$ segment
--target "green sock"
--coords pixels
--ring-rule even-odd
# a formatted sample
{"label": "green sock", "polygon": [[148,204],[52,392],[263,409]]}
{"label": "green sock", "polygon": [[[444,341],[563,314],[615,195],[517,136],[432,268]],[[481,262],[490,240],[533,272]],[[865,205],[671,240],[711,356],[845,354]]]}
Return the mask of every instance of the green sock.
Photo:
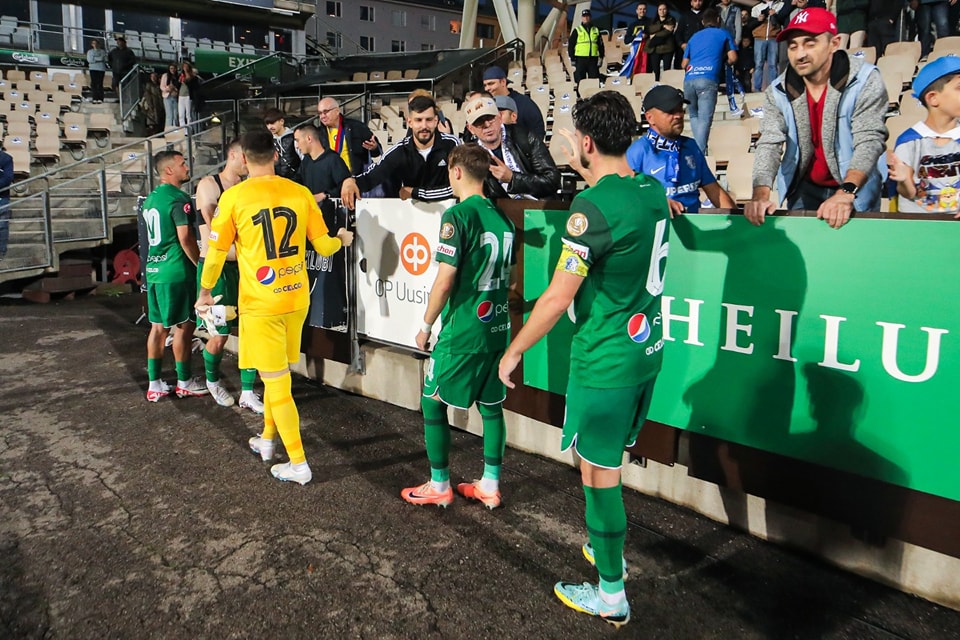
{"label": "green sock", "polygon": [[493,405],[477,404],[482,419],[483,427],[484,469],[482,478],[486,479],[499,480],[506,439],[506,430],[502,407],[500,403]]}
{"label": "green sock", "polygon": [[188,381],[192,375],[192,368],[190,359],[182,362],[178,361],[175,363],[177,375],[179,381]]}
{"label": "green sock", "polygon": [[223,353],[215,354],[210,353],[207,349],[203,349],[202,354],[203,356],[206,379],[208,382],[215,383],[219,381],[221,376],[220,371],[220,367],[223,357]]}
{"label": "green sock", "polygon": [[590,542],[594,551],[595,562],[599,575],[601,590],[607,593],[618,593],[624,589],[622,562],[623,549],[626,533],[626,517],[622,494],[622,484],[609,488],[595,488],[584,486],[586,502],[586,523]]}
{"label": "green sock", "polygon": [[241,387],[242,391],[253,391],[256,378],[257,370],[253,367],[248,369],[240,369],[240,373]]}
{"label": "green sock", "polygon": [[447,405],[427,397],[423,397],[420,402],[424,417],[424,436],[427,455],[431,469],[431,481],[438,482],[449,482],[449,454],[451,438],[450,433],[450,427],[447,420]]}
{"label": "green sock", "polygon": [[147,358],[148,378],[151,381],[155,381],[160,379],[163,359],[161,358]]}

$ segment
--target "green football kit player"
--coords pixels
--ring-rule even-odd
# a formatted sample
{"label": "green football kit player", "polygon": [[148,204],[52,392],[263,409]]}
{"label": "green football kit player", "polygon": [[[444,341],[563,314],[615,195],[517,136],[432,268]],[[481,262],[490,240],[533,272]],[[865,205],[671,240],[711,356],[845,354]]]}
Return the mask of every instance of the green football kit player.
{"label": "green football kit player", "polygon": [[497,366],[509,339],[508,293],[515,260],[513,246],[515,227],[506,215],[482,195],[483,180],[489,173],[490,155],[476,144],[455,147],[447,159],[450,183],[460,202],[443,213],[436,254],[438,274],[429,296],[423,327],[416,337],[418,347],[426,352],[434,322],[442,314],[442,329],[426,368],[421,405],[424,416],[426,449],[431,468],[431,480],[422,485],[403,489],[401,495],[404,500],[417,505],[432,504],[445,507],[453,501],[449,470],[450,428],[447,418],[447,406],[465,409],[476,403],[483,422],[484,470],[481,480],[457,484],[457,491],[466,498],[479,501],[491,510],[501,505],[499,479],[506,438],[502,404],[507,390],[497,376]]}
{"label": "green football kit player", "polygon": [[624,589],[626,566],[622,556],[627,524],[621,485],[621,468],[625,448],[633,444],[645,419],[655,379],[661,367],[663,343],[660,304],[667,256],[670,211],[663,186],[653,177],[633,174],[624,156],[636,124],[632,108],[623,96],[606,90],[578,103],[572,115],[577,130],[573,148],[580,152],[570,160],[590,186],[572,201],[561,254],[549,287],[539,299],[525,325],[508,348],[499,366],[500,379],[511,387],[510,376],[525,351],[547,334],[573,302],[577,328],[572,343],[562,449],[574,448],[579,455],[586,502],[586,522],[589,539],[581,552],[599,571],[599,584],[558,582],[553,590],[560,600],[572,609],[599,617],[618,627],[629,622],[630,610]]}
{"label": "green football kit player", "polygon": [[149,386],[146,396],[148,401],[154,402],[170,394],[170,388],[161,378],[163,351],[167,335],[172,327],[177,327],[172,346],[176,363],[177,379],[176,393],[178,397],[202,396],[209,393],[203,383],[192,377],[191,350],[194,331],[194,317],[193,302],[196,297],[196,269],[199,253],[193,229],[195,213],[189,196],[180,187],[189,177],[189,168],[182,154],[175,151],[161,151],[154,157],[154,164],[159,176],[160,183],[143,203],[142,214],[149,244],[145,270],[147,289],[148,318],[151,323],[151,330],[147,342],[147,357]]}

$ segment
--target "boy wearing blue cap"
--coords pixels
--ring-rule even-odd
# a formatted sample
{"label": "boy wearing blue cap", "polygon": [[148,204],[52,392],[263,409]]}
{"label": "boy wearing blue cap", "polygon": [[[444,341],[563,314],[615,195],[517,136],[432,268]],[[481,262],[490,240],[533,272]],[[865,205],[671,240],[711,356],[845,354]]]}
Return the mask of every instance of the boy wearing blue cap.
{"label": "boy wearing blue cap", "polygon": [[899,200],[898,211],[905,213],[934,213],[953,214],[960,219],[960,127],[957,122],[960,117],[960,56],[950,55],[936,59],[922,68],[913,83],[913,94],[927,109],[927,118],[903,132],[897,140],[894,152],[887,152],[890,180],[895,182]]}

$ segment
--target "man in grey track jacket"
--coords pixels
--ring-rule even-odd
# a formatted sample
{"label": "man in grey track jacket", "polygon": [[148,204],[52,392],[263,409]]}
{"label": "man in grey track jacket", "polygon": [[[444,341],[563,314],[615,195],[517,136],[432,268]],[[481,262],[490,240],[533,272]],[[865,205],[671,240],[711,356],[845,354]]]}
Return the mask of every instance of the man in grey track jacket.
{"label": "man in grey track jacket", "polygon": [[841,50],[835,16],[824,9],[812,8],[798,12],[778,38],[788,42],[789,68],[767,88],[760,138],[756,150],[753,173],[753,199],[746,204],[744,213],[751,222],[758,225],[778,207],[771,199],[771,189],[776,186],[781,200],[786,200],[788,209],[814,210],[834,228],[840,228],[848,221],[852,211],[879,211],[883,174],[879,160],[884,153],[887,134],[884,119],[888,105],[887,93],[877,68]]}

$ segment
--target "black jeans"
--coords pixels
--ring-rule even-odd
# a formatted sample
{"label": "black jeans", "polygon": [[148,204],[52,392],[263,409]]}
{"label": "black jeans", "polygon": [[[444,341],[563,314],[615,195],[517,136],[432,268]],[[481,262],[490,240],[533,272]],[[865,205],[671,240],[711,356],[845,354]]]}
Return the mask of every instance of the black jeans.
{"label": "black jeans", "polygon": [[574,77],[574,83],[578,85],[580,80],[584,78],[600,78],[598,62],[598,58],[594,57],[574,57],[574,64],[575,68]]}
{"label": "black jeans", "polygon": [[97,101],[103,101],[104,97],[104,87],[103,83],[105,75],[105,71],[90,70],[91,99]]}
{"label": "black jeans", "polygon": [[673,67],[675,52],[670,52],[666,53],[648,53],[648,71],[652,70],[655,75],[656,80],[659,82],[661,70],[660,68],[662,63],[664,70],[669,70]]}

